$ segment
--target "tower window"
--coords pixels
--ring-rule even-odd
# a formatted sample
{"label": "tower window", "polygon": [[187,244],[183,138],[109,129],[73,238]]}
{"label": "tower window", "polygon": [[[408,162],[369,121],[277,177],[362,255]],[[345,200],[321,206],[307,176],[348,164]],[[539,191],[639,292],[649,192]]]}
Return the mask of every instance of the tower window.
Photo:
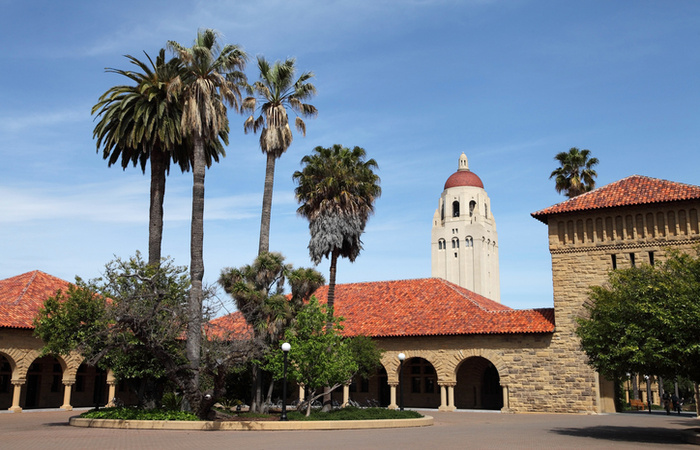
{"label": "tower window", "polygon": [[446,243],[444,239],[440,239],[438,242],[439,250],[443,250],[446,249]]}
{"label": "tower window", "polygon": [[476,202],[472,200],[469,204],[469,216],[472,217],[473,215],[474,210],[476,205]]}
{"label": "tower window", "polygon": [[617,263],[616,256],[614,253],[612,256],[611,254],[611,258],[612,268],[613,270],[617,269]]}
{"label": "tower window", "polygon": [[485,212],[484,217],[487,218],[488,218],[488,206],[485,202],[484,206],[485,208]]}
{"label": "tower window", "polygon": [[452,241],[452,249],[459,248],[459,239],[457,238],[453,238]]}
{"label": "tower window", "polygon": [[635,267],[636,266],[635,261],[635,255],[634,253],[630,253],[630,261],[631,267]]}
{"label": "tower window", "polygon": [[452,205],[453,209],[453,217],[459,217],[460,215],[459,201],[454,201]]}
{"label": "tower window", "polygon": [[654,264],[654,253],[653,251],[649,251],[648,253],[649,257],[649,263],[652,267]]}

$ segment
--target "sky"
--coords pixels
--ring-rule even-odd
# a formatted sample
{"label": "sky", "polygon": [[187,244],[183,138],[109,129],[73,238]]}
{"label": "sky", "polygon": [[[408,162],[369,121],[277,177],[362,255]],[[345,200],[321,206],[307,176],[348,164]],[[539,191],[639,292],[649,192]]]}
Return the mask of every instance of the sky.
{"label": "sky", "polygon": [[[189,47],[200,27],[219,30],[224,43],[239,44],[251,55],[278,61],[295,56],[299,70],[315,72],[317,118],[306,120],[306,137],[296,133],[290,149],[277,161],[269,249],[280,252],[296,267],[310,267],[308,222],[297,215],[291,173],[301,168],[299,160],[317,146],[360,146],[378,162],[382,191],[363,236],[364,249],[355,262],[339,261],[338,283],[430,277],[430,224],[446,179],[456,171],[460,153],[467,154],[470,169],[481,178],[489,196],[498,231],[502,303],[515,308],[552,307],[552,282],[547,227],[529,214],[564,200],[548,176],[557,166],[553,156],[572,147],[589,149],[599,160],[597,186],[636,174],[698,185],[700,131],[700,1],[667,1],[391,0],[137,1],[104,2],[0,0],[0,219],[0,280],[36,269],[67,280],[96,278],[110,260],[147,252],[150,177],[136,168],[107,167],[91,134],[96,123],[90,110],[104,91],[127,80],[104,68],[131,69],[125,54],[145,59],[144,51],[154,57],[171,39]],[[244,117],[229,111],[230,139],[226,158],[206,172],[204,256],[206,283],[214,284],[223,268],[251,264],[257,253],[265,165],[256,134],[243,134]],[[173,170],[167,179],[164,211],[163,255],[170,255],[176,264],[188,266],[192,176]],[[251,82],[258,78],[254,62],[245,70]],[[329,262],[325,259],[317,268],[328,277]]]}

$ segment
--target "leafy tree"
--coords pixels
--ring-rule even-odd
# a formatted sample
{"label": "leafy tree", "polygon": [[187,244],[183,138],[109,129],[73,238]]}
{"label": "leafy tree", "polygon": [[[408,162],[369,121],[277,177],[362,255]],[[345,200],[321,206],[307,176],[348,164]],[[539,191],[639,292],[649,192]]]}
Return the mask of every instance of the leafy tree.
{"label": "leafy tree", "polygon": [[[285,339],[291,346],[288,356],[288,372],[290,379],[304,385],[310,395],[305,399],[306,415],[310,415],[311,403],[318,398],[325,393],[316,394],[317,390],[324,387],[330,387],[326,394],[348,382],[358,372],[359,367],[349,340],[342,337],[340,319],[334,318],[331,328],[326,327],[328,314],[313,295],[310,301],[298,312],[296,325],[285,332]],[[268,355],[268,363],[265,368],[271,371],[278,380],[283,377],[283,353],[280,348],[272,348]]]}
{"label": "leafy tree", "polygon": [[[260,148],[267,157],[263,199],[259,245],[259,254],[269,251],[269,241],[274,174],[276,161],[291,145],[293,138],[287,114],[287,107],[297,114],[295,121],[296,129],[305,136],[306,131],[305,124],[301,117],[316,117],[317,107],[303,102],[315,96],[316,88],[308,81],[314,76],[314,72],[305,72],[294,82],[296,70],[294,58],[289,58],[283,62],[277,61],[271,66],[264,57],[258,56],[258,64],[260,79],[253,84],[252,89],[257,96],[244,99],[242,109],[252,114],[244,123],[244,131],[257,133],[260,129]],[[257,119],[253,117],[260,101],[260,114]]]}
{"label": "leafy tree", "polygon": [[241,71],[245,66],[248,56],[238,45],[226,45],[222,48],[218,41],[218,33],[210,29],[200,29],[192,47],[188,48],[173,41],[168,41],[168,47],[178,55],[184,66],[179,76],[174,79],[168,91],[170,95],[180,95],[183,107],[181,122],[182,133],[193,141],[192,165],[193,181],[192,217],[191,226],[191,251],[190,274],[192,286],[190,290],[189,317],[191,321],[187,328],[187,355],[194,371],[199,369],[203,292],[202,283],[204,272],[203,247],[204,187],[206,157],[205,152],[206,142],[216,140],[228,126],[226,103],[237,112],[241,96],[239,87],[246,77]]}
{"label": "leafy tree", "polygon": [[372,171],[378,167],[374,159],[365,160],[366,154],[365,150],[356,146],[352,150],[337,144],[330,148],[316,147],[313,154],[303,157],[301,161],[303,168],[293,174],[293,178],[298,184],[295,190],[296,200],[302,204],[296,212],[308,219],[311,238],[308,246],[311,260],[318,265],[324,256],[331,259],[327,306],[330,321],[333,313],[337,262],[339,256],[346,257],[353,263],[362,248],[361,236],[369,217],[373,213],[375,200],[381,195],[380,178]]}
{"label": "leafy tree", "polygon": [[[183,172],[190,169],[188,143],[183,141],[180,125],[182,109],[176,98],[168,99],[168,88],[183,68],[179,59],[165,60],[165,50],[161,49],[154,63],[150,56],[144,52],[149,63],[141,61],[131,55],[125,55],[140,71],[133,71],[108,68],[107,72],[121,75],[131,80],[135,84],[115,86],[106,91],[92,109],[92,114],[97,114],[98,121],[93,132],[98,151],[103,148],[103,159],[107,159],[109,166],[119,162],[124,170],[131,162],[135,167],[138,163],[144,173],[149,159],[151,164],[150,210],[149,217],[149,245],[148,260],[151,265],[160,263],[163,222],[163,202],[165,190],[166,175],[169,171],[171,160],[179,165]],[[218,140],[208,141],[206,148],[206,164],[210,167],[212,159],[218,161],[220,154],[224,154],[223,148]],[[226,139],[228,128],[220,130]]]}
{"label": "leafy tree", "polygon": [[[316,289],[325,283],[323,276],[317,271],[307,268],[294,269],[291,264],[284,264],[284,257],[279,253],[261,253],[252,264],[237,268],[223,268],[219,281],[223,288],[235,300],[237,308],[243,315],[247,323],[253,328],[255,335],[265,343],[267,347],[276,347],[286,330],[294,321],[298,311],[303,305],[304,299],[308,299]],[[253,370],[253,393],[250,411],[263,412],[262,395],[262,375],[257,365]],[[291,295],[285,295],[285,281],[291,286]],[[268,388],[267,403],[269,403],[272,393],[273,383]]]}
{"label": "leafy tree", "polygon": [[607,286],[594,286],[590,288],[591,303],[586,306],[588,317],[579,319],[577,333],[591,366],[610,379],[619,379],[627,372],[662,376],[669,380],[681,375],[696,382],[700,381],[700,303],[696,300],[700,289],[700,261],[695,250],[696,256],[668,249],[668,259],[664,264],[653,266],[648,265],[610,272]]}
{"label": "leafy tree", "polygon": [[585,149],[581,150],[573,146],[568,152],[561,152],[556,155],[554,159],[560,163],[561,167],[556,169],[551,173],[549,178],[555,178],[555,188],[558,193],[564,192],[567,197],[572,198],[590,191],[595,188],[595,178],[597,174],[593,167],[600,162],[596,157],[589,158],[590,150]]}
{"label": "leafy tree", "polygon": [[85,282],[78,278],[65,294],[60,292],[47,300],[35,319],[35,334],[45,342],[44,353],[65,354],[76,349],[85,357],[88,364],[111,368],[118,379],[164,376],[183,392],[191,408],[200,418],[205,419],[216,400],[225,393],[225,379],[231,369],[243,365],[258,354],[261,347],[255,340],[240,336],[231,336],[224,330],[207,327],[201,349],[202,357],[200,370],[207,377],[209,388],[200,387],[197,375],[200,371],[193,370],[188,360],[182,338],[191,320],[188,305],[190,284],[186,268],[174,266],[169,260],[164,260],[160,266],[146,264],[138,254],[127,261],[117,259],[106,266],[103,278]]}

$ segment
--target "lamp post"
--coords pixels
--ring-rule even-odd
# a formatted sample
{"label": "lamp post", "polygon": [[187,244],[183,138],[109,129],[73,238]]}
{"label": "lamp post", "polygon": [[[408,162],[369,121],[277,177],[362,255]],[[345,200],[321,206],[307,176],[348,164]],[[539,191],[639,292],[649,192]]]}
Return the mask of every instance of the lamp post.
{"label": "lamp post", "polygon": [[403,384],[402,380],[403,376],[403,363],[406,357],[407,356],[403,353],[399,353],[398,358],[400,362],[399,379],[399,399],[400,411],[404,411],[403,402]]}
{"label": "lamp post", "polygon": [[287,421],[286,405],[287,389],[287,357],[291,347],[290,343],[284,342],[281,347],[284,354],[283,382],[282,410],[281,413],[280,421]]}

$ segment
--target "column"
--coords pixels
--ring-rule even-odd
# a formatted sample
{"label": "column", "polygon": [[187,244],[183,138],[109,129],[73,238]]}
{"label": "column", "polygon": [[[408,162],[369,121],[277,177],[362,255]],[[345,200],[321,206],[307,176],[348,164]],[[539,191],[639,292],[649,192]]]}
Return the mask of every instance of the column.
{"label": "column", "polygon": [[20,379],[18,380],[12,380],[11,382],[13,386],[13,392],[12,405],[8,410],[16,413],[22,412],[22,408],[20,406],[20,398],[22,385],[24,385],[27,379]]}
{"label": "column", "polygon": [[71,399],[72,387],[75,383],[75,379],[71,379],[67,380],[63,380],[64,388],[64,398],[63,405],[59,408],[69,411],[73,410],[73,408],[70,401]]}
{"label": "column", "polygon": [[341,407],[345,408],[348,404],[349,396],[349,387],[351,387],[347,384],[343,385],[343,398]]}
{"label": "column", "polygon": [[441,403],[439,408],[437,409],[440,411],[447,411],[447,401],[446,386],[443,384],[439,384],[441,397]]}
{"label": "column", "polygon": [[115,407],[116,405],[115,401],[116,399],[116,388],[119,382],[115,379],[108,379],[107,382],[109,391],[108,400],[106,407]]}
{"label": "column", "polygon": [[447,411],[452,411],[456,410],[456,408],[454,404],[454,388],[456,383],[449,383],[447,384],[446,384],[448,392],[448,400]]}
{"label": "column", "polygon": [[502,412],[510,412],[509,397],[509,393],[508,386],[503,384],[502,389],[503,403]]}
{"label": "column", "polygon": [[398,382],[389,382],[390,390],[390,404],[387,409],[398,409],[398,406],[396,402],[396,387],[398,386]]}
{"label": "column", "polygon": [[305,397],[305,390],[304,385],[299,384],[299,401],[302,402],[304,401]]}

